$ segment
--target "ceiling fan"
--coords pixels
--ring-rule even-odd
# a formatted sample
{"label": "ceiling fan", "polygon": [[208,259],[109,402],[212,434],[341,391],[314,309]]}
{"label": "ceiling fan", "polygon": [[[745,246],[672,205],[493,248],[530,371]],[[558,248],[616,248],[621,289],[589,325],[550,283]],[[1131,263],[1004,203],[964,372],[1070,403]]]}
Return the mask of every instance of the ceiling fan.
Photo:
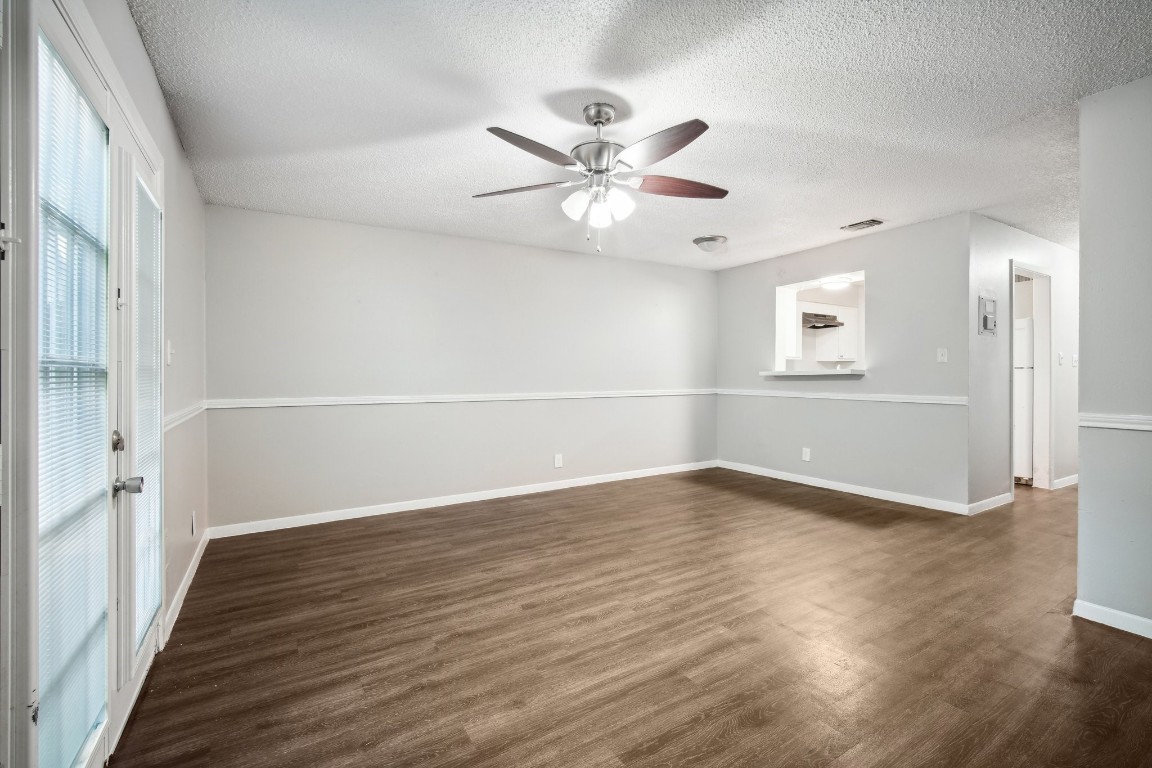
{"label": "ceiling fan", "polygon": [[602,137],[602,129],[614,120],[615,106],[604,103],[593,103],[583,109],[584,120],[596,129],[596,138],[576,145],[568,155],[532,140],[498,127],[487,128],[489,132],[523,150],[580,175],[579,179],[539,184],[474,195],[478,198],[555,188],[579,186],[561,205],[563,212],[573,220],[580,221],[587,212],[589,228],[602,229],[626,218],[634,211],[636,204],[621,188],[626,187],[648,194],[689,198],[720,199],[728,194],[727,190],[703,183],[669,176],[634,174],[683,149],[709,128],[699,118],[665,129],[626,147]]}

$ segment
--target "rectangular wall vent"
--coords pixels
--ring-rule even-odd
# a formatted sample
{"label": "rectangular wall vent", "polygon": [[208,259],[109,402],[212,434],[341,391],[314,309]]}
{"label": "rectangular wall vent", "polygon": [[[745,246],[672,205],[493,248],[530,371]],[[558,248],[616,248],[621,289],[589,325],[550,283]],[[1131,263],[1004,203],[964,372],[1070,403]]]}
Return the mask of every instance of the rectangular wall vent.
{"label": "rectangular wall vent", "polygon": [[845,231],[857,231],[877,226],[883,224],[883,221],[876,219],[869,219],[853,223],[840,228]]}

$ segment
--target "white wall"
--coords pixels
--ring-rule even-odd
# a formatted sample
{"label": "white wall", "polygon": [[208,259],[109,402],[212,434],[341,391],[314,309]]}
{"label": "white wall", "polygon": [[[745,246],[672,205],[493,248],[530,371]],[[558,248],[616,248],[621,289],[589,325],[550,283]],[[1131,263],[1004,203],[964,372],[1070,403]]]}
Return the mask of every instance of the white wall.
{"label": "white wall", "polygon": [[[279,398],[403,397],[707,390],[714,388],[716,313],[715,273],[669,266],[216,207],[208,207],[208,364],[211,522],[218,526],[715,459],[714,394],[581,399],[251,408],[214,407]],[[553,468],[553,453],[564,453],[565,468]]]}
{"label": "white wall", "polygon": [[[969,497],[973,502],[1012,492],[1012,470],[1010,464],[1011,407],[1011,346],[1013,313],[1009,301],[1013,291],[1012,261],[1051,276],[1052,313],[1053,317],[1051,347],[1048,352],[1052,382],[1053,479],[1058,481],[1077,474],[1078,369],[1072,366],[1072,355],[1079,353],[1079,259],[1074,251],[976,214],[971,215],[971,278],[969,292],[967,330],[970,347],[969,432]],[[978,296],[992,296],[998,301],[998,332],[994,335],[978,334]],[[1037,368],[1042,354],[1038,335]]]}
{"label": "white wall", "polygon": [[[148,130],[163,155],[165,180],[164,241],[164,320],[166,337],[172,340],[176,353],[173,365],[165,369],[165,414],[172,415],[201,404],[205,397],[204,208],[143,44],[124,0],[85,0],[85,4]],[[165,433],[165,605],[171,605],[207,526],[206,421],[202,413]],[[193,514],[196,519],[196,534],[192,533]]]}
{"label": "white wall", "polygon": [[[883,231],[807,251],[728,270],[719,276],[718,386],[719,456],[724,461],[960,505],[967,505],[967,417],[963,405],[794,398],[723,394],[724,390],[745,390],[767,395],[791,392],[904,399],[963,398],[967,393],[967,301],[969,258],[969,216],[961,214],[902,228]],[[863,379],[765,379],[757,373],[772,368],[775,334],[775,287],[865,269],[867,314],[865,332],[868,373]],[[949,348],[950,363],[936,363],[937,347]],[[811,447],[812,461],[801,462],[801,447]]]}
{"label": "white wall", "polygon": [[1081,470],[1077,614],[1152,636],[1152,455],[1152,310],[1147,291],[1152,284],[1152,101],[1152,77],[1144,79],[1085,98],[1081,103],[1081,186],[1082,334],[1083,340],[1081,409],[1085,427],[1081,428]]}

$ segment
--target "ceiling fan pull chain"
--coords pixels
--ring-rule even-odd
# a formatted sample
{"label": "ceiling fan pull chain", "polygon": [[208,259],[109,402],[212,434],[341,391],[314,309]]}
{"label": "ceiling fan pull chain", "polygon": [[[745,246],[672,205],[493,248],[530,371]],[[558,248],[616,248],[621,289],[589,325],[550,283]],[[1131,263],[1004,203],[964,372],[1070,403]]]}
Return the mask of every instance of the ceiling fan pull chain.
{"label": "ceiling fan pull chain", "polygon": [[601,240],[601,231],[599,228],[597,231],[597,244],[596,249],[597,253],[602,253]]}

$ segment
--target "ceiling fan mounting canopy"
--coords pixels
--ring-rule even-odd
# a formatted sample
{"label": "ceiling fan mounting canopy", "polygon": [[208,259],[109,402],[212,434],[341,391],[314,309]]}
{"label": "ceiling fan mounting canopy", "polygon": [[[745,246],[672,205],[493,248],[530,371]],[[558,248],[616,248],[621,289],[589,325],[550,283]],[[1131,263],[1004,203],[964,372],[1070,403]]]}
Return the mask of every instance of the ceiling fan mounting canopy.
{"label": "ceiling fan mounting canopy", "polygon": [[584,107],[583,111],[585,122],[589,125],[595,127],[608,125],[613,122],[616,110],[614,105],[606,103],[592,103]]}

